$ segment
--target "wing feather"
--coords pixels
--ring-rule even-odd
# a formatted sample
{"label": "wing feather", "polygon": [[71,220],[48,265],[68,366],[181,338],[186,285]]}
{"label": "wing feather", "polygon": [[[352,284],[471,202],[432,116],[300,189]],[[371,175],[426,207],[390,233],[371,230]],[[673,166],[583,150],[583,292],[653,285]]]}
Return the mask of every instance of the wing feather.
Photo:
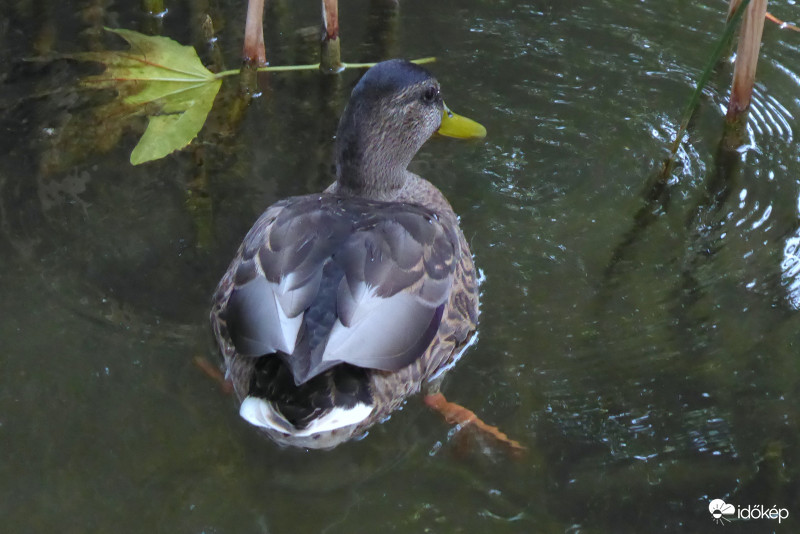
{"label": "wing feather", "polygon": [[460,251],[458,238],[452,226],[441,222],[435,213],[418,206],[316,195],[289,199],[269,208],[251,230],[232,266],[234,285],[223,314],[233,343],[239,353],[254,356],[277,353],[289,364],[296,382],[303,383],[342,361],[365,368],[393,371],[408,365],[420,357],[436,333],[453,284],[453,275]]}

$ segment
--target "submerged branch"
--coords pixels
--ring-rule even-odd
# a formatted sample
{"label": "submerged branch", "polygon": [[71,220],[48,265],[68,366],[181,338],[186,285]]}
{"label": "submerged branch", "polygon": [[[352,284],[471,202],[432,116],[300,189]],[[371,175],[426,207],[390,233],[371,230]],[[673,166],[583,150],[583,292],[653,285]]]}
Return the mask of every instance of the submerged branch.
{"label": "submerged branch", "polygon": [[671,146],[669,154],[659,171],[644,188],[643,196],[645,203],[635,214],[632,227],[613,251],[604,275],[607,280],[614,271],[617,265],[624,257],[629,247],[636,242],[643,231],[658,218],[658,213],[667,210],[669,199],[669,181],[672,174],[676,155],[682,143],[691,120],[698,107],[702,93],[708,83],[715,68],[730,43],[737,25],[751,0],[740,0],[736,5],[732,1],[727,23],[722,35],[711,55],[682,115],[682,119]]}

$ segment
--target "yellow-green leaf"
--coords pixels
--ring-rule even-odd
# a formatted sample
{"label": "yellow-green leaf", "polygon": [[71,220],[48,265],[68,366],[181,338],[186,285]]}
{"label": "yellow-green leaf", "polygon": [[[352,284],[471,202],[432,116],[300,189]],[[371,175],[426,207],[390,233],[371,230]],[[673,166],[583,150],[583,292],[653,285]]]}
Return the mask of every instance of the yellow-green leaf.
{"label": "yellow-green leaf", "polygon": [[86,86],[100,88],[113,88],[118,92],[120,108],[130,109],[146,114],[149,118],[147,129],[131,154],[131,163],[135,165],[160,158],[187,145],[195,138],[205,122],[221,84],[221,80],[205,68],[192,47],[182,45],[166,37],[145,35],[129,30],[107,29],[126,40],[130,46],[130,51],[89,52],[76,55],[78,59],[101,62],[106,68],[103,73],[86,78],[82,83]]}

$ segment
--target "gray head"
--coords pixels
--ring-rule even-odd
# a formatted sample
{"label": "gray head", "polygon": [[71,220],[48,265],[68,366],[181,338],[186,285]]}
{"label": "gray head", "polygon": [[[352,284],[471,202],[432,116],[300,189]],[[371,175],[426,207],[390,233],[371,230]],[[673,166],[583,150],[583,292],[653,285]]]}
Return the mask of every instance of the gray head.
{"label": "gray head", "polygon": [[427,139],[440,127],[444,108],[438,81],[425,69],[420,66],[404,60],[390,60],[378,64],[368,70],[355,87],[338,126],[336,146],[336,159],[337,179],[341,187],[354,193],[368,196],[402,186],[408,164]]}

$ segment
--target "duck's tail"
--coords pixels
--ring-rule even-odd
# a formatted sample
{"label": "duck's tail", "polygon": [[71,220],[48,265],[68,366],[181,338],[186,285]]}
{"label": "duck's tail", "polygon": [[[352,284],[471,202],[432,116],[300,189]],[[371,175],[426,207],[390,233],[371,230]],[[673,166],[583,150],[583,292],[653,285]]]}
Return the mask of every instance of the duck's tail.
{"label": "duck's tail", "polygon": [[373,412],[373,406],[359,403],[350,408],[338,407],[323,411],[303,428],[296,427],[283,416],[274,403],[258,397],[249,396],[244,399],[240,408],[240,415],[251,424],[264,428],[277,431],[295,437],[306,437],[358,424],[367,418]]}
{"label": "duck's tail", "polygon": [[247,396],[243,401],[240,410],[240,415],[253,425],[298,437],[309,436],[358,424],[368,418],[375,408],[369,386],[369,371],[347,364],[340,364],[300,385],[296,385],[288,366],[276,354],[259,357]]}

